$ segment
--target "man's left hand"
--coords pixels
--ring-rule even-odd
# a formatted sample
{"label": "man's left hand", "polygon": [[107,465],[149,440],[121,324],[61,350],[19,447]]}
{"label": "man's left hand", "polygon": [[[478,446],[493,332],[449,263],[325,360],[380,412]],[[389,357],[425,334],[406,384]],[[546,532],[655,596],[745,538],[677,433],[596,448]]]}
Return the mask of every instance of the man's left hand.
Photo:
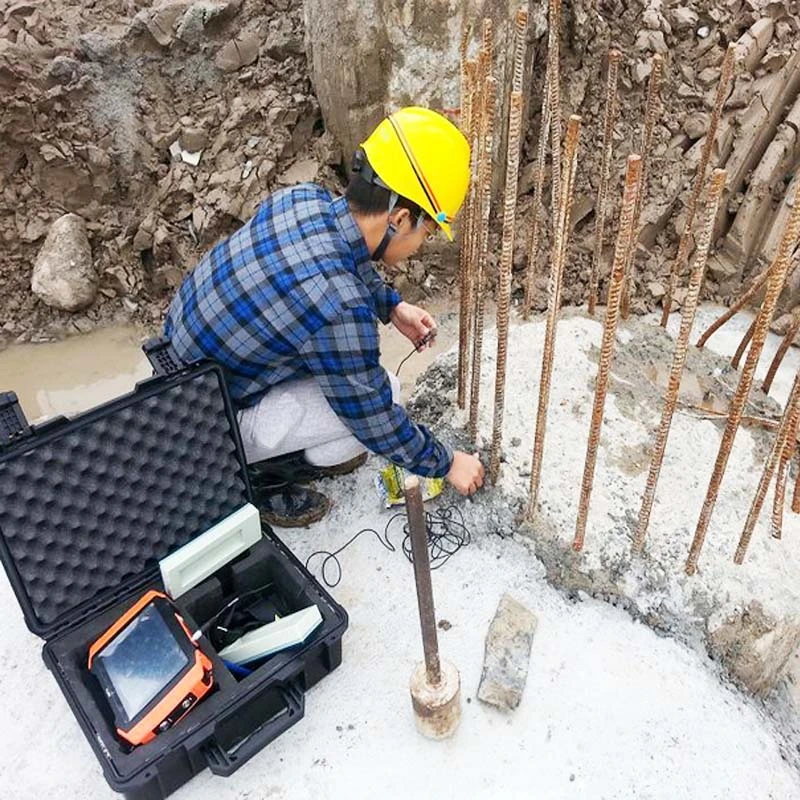
{"label": "man's left hand", "polygon": [[390,315],[390,320],[398,330],[412,342],[417,349],[422,350],[432,346],[437,327],[435,321],[431,315],[421,308],[403,301],[394,308]]}

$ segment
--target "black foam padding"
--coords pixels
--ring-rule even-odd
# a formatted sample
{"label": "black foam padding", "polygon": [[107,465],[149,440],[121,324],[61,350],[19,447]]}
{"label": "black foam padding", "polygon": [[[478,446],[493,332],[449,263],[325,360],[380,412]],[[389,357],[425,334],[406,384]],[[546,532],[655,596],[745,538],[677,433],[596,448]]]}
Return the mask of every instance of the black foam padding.
{"label": "black foam padding", "polygon": [[76,614],[81,605],[155,566],[156,562],[248,502],[241,455],[232,426],[232,413],[221,388],[222,376],[218,369],[207,369],[137,392],[87,414],[20,451],[0,462],[0,533],[13,566],[9,573],[31,628],[39,633]]}

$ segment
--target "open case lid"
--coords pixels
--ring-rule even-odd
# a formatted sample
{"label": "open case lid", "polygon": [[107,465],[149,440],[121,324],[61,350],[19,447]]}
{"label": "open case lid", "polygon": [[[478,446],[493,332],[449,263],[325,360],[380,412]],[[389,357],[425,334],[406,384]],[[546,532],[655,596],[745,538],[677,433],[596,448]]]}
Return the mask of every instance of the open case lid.
{"label": "open case lid", "polygon": [[68,420],[60,418],[29,428],[12,392],[0,396],[0,556],[31,631],[45,638],[111,604],[122,591],[129,591],[167,555],[244,505],[251,498],[241,440],[221,367],[208,363],[175,369],[163,342],[146,350],[159,375],[140,383],[133,392]]}

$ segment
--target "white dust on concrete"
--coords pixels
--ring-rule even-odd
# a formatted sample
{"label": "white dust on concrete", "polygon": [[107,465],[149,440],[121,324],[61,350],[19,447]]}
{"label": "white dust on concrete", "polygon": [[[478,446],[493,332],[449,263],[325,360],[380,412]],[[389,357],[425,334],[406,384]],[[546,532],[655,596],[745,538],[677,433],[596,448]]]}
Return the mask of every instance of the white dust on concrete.
{"label": "white dust on concrete", "polygon": [[[308,694],[305,719],[225,781],[204,773],[173,795],[176,800],[235,800],[271,798],[478,797],[614,798],[621,800],[800,798],[800,775],[781,758],[777,734],[759,706],[720,679],[710,662],[677,641],[659,636],[618,609],[590,599],[572,603],[549,585],[526,540],[501,539],[476,528],[473,542],[433,575],[437,617],[450,623],[450,630],[439,632],[442,654],[461,669],[464,715],[456,738],[442,743],[423,740],[415,730],[407,685],[413,669],[422,654],[415,605],[413,570],[399,551],[399,522],[389,532],[398,552],[389,553],[367,534],[342,554],[343,578],[332,592],[351,614],[342,666]],[[87,743],[39,656],[40,643],[28,631],[5,578],[0,579],[0,603],[7,609],[5,634],[0,638],[0,687],[6,700],[0,731],[0,783],[8,800],[40,800],[41,796],[113,798]],[[539,615],[526,690],[516,713],[506,716],[475,701],[487,629],[503,592],[509,592]],[[373,458],[354,475],[319,484],[336,502],[329,518],[307,530],[277,532],[302,560],[319,548],[336,549],[364,526],[382,531],[392,513],[380,509],[371,482],[382,461]],[[569,447],[581,449],[585,443],[582,434]],[[443,502],[464,502],[449,494]]]}

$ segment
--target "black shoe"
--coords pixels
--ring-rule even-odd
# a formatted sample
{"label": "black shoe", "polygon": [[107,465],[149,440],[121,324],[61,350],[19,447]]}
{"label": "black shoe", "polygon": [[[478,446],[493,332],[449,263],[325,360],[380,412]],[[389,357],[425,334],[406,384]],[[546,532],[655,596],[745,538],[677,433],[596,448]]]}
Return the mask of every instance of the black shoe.
{"label": "black shoe", "polygon": [[248,466],[249,477],[254,489],[260,485],[282,482],[293,484],[305,484],[321,478],[344,475],[353,471],[365,463],[367,456],[365,452],[346,462],[329,467],[318,467],[311,464],[306,460],[302,450],[253,463]]}
{"label": "black shoe", "polygon": [[331,506],[330,500],[323,494],[306,487],[285,483],[263,483],[258,486],[253,486],[254,501],[259,510],[261,521],[269,525],[285,528],[304,527],[320,520],[327,514]]}

